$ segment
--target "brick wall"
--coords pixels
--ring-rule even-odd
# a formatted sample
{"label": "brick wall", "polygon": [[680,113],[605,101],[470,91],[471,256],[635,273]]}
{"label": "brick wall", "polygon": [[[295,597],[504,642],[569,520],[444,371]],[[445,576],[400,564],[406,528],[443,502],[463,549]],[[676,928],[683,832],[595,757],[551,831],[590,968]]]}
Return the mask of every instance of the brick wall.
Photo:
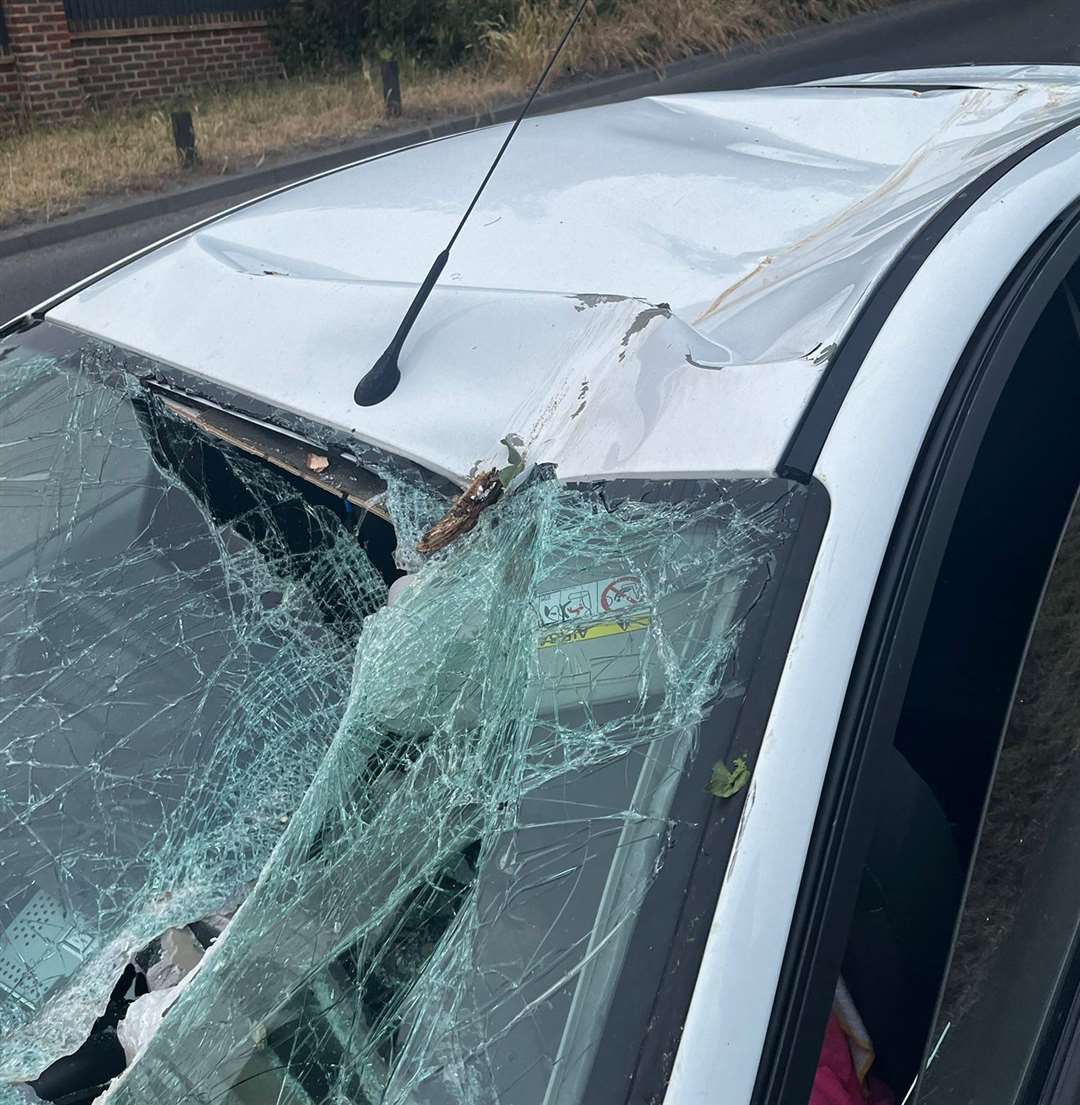
{"label": "brick wall", "polygon": [[282,73],[269,38],[267,12],[255,10],[237,14],[216,14],[68,24],[62,0],[0,0],[10,42],[9,51],[0,50],[0,123],[20,116],[43,122],[67,118],[86,107],[173,97],[205,84],[223,85],[278,77]]}
{"label": "brick wall", "polygon": [[0,125],[4,126],[9,125],[21,114],[21,98],[14,56],[8,51],[2,51],[0,55]]}
{"label": "brick wall", "polygon": [[82,90],[90,102],[99,106],[122,101],[167,97],[206,84],[231,84],[249,80],[271,79],[281,75],[281,68],[268,37],[265,17],[225,20],[219,18],[126,27],[72,26],[72,47]]}
{"label": "brick wall", "polygon": [[79,108],[82,102],[82,95],[71,50],[71,38],[62,0],[4,0],[3,12],[18,81],[21,108],[36,119],[47,122],[63,118]]}

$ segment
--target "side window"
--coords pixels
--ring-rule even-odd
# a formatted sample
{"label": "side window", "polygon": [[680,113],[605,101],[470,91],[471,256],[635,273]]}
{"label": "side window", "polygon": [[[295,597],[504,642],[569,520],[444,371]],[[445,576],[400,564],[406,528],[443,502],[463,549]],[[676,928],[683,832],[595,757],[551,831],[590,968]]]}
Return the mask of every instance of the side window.
{"label": "side window", "polygon": [[810,1105],[1008,1102],[1017,1098],[1041,1044],[1080,917],[1080,802],[1069,802],[1080,783],[1080,520],[1068,526],[1044,601],[1039,601],[1080,481],[1080,315],[1070,284],[1076,272],[1052,297],[1015,362],[975,458],[936,578],[892,742],[877,768],[875,814],[828,1022],[802,1028],[822,1040]]}
{"label": "side window", "polygon": [[941,1043],[923,1078],[919,1099],[927,1102],[1012,1101],[1021,1097],[1026,1081],[1036,1090],[1054,1045],[1055,1010],[1071,998],[1070,960],[1080,918],[1080,691],[1080,512],[1074,512],[1064,537],[1033,630],[996,769],[932,1040]]}

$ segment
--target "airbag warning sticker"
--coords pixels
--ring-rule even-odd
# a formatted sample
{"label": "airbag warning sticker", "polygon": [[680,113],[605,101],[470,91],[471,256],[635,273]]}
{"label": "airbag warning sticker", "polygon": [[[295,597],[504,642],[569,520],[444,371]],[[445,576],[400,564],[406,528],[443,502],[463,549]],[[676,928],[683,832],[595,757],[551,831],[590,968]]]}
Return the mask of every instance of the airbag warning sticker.
{"label": "airbag warning sticker", "polygon": [[541,633],[539,648],[548,647],[645,629],[651,624],[651,616],[644,602],[644,594],[640,577],[632,574],[595,580],[537,596],[537,614]]}

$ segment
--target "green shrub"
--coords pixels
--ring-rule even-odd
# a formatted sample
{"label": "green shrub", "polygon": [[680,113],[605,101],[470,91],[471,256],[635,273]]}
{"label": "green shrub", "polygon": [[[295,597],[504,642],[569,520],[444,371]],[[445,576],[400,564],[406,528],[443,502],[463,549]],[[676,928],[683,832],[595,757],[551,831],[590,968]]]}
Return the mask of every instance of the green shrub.
{"label": "green shrub", "polygon": [[519,0],[303,0],[284,9],[273,30],[276,48],[288,72],[332,68],[386,52],[415,58],[441,66],[459,63],[481,42],[484,29],[495,23],[512,21]]}

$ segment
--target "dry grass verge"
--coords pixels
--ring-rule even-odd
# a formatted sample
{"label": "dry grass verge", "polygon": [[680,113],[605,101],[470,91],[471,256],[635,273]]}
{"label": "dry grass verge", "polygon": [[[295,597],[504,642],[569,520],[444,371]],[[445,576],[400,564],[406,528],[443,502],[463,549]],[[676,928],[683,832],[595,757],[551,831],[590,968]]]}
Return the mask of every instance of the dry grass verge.
{"label": "dry grass verge", "polygon": [[[167,112],[157,106],[94,112],[68,125],[47,129],[33,126],[0,139],[0,226],[28,219],[51,219],[74,210],[88,198],[106,194],[161,189],[183,177],[171,145]],[[349,72],[196,94],[191,101],[202,169],[220,175],[257,166],[270,155],[356,140],[386,125],[377,74],[366,66]],[[834,21],[887,5],[891,0],[623,0],[612,14],[583,20],[560,67],[562,81],[584,73],[597,74],[635,65],[654,66],[699,53],[718,52],[812,23]],[[555,0],[524,2],[512,26],[485,28],[472,64],[450,71],[440,71],[409,63],[403,71],[404,125],[484,109],[519,96],[536,77],[565,24],[567,9]]]}

